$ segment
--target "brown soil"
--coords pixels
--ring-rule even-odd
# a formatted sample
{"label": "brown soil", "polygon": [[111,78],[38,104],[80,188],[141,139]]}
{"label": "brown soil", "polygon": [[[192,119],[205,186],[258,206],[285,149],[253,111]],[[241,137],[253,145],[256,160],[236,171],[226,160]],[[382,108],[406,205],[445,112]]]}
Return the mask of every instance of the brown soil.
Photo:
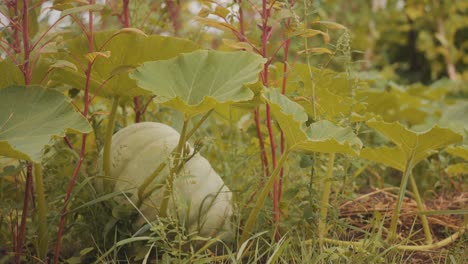
{"label": "brown soil", "polygon": [[[388,188],[386,189],[372,189],[353,200],[343,203],[340,207],[340,217],[346,219],[351,225],[367,231],[377,230],[382,221],[372,221],[379,214],[385,219],[384,224],[383,238],[386,238],[386,228],[389,227],[392,214],[397,201],[397,194],[398,188]],[[401,241],[405,240],[414,245],[423,245],[425,237],[420,220],[416,212],[418,211],[416,202],[411,198],[405,198],[403,202],[401,213],[398,225],[398,233]],[[427,215],[431,229],[434,242],[441,241],[460,229],[463,224],[463,215]],[[468,192],[461,192],[446,193],[440,194],[434,198],[425,202],[426,210],[430,211],[447,210],[467,209],[468,201]],[[444,263],[447,256],[447,251],[450,247],[450,245],[444,248],[430,251],[408,252],[407,257],[409,263]],[[359,231],[348,229],[346,236],[351,237],[355,240],[364,238],[365,234]],[[460,239],[466,239],[466,235]]]}

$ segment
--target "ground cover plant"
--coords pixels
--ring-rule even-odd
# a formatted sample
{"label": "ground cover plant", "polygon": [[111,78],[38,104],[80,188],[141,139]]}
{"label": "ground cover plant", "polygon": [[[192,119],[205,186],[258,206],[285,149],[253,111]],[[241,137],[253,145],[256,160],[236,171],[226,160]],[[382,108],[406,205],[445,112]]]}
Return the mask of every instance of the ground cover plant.
{"label": "ground cover plant", "polygon": [[464,263],[467,255],[468,201],[468,106],[467,63],[468,5],[463,1],[380,1],[210,0],[186,1],[164,0],[53,0],[5,0],[0,2],[0,263],[402,263]]}

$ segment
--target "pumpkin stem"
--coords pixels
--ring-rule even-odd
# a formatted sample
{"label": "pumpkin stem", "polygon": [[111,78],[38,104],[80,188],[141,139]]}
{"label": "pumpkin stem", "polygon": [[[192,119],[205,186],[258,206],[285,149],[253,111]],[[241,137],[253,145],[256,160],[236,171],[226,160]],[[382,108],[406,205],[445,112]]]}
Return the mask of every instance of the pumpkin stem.
{"label": "pumpkin stem", "polygon": [[[111,174],[110,169],[111,165],[111,159],[110,155],[111,151],[112,137],[116,118],[116,114],[119,103],[119,97],[114,97],[112,102],[112,106],[106,131],[105,142],[103,153],[103,166],[104,172],[106,177],[109,177]],[[108,190],[112,188],[110,185],[103,182],[102,187]],[[110,186],[107,189],[106,186]]]}
{"label": "pumpkin stem", "polygon": [[184,148],[186,141],[187,129],[189,120],[185,119],[184,120],[183,126],[177,147],[175,151],[172,156],[173,156],[173,164],[170,169],[170,173],[166,181],[166,186],[163,197],[163,200],[160,207],[160,217],[167,217],[167,209],[170,197],[172,193],[173,182],[177,173],[180,164],[184,162],[182,158]]}

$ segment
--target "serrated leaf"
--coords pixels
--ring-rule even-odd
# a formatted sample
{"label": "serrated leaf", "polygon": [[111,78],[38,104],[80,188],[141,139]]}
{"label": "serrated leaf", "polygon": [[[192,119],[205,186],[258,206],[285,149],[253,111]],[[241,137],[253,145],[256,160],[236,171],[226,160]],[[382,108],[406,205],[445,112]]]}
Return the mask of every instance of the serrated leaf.
{"label": "serrated leaf", "polygon": [[408,129],[399,123],[397,122],[389,123],[381,121],[371,120],[365,123],[370,127],[376,129],[377,131],[385,136],[398,146],[402,150],[405,155],[405,159],[408,160],[412,158],[415,164],[424,159],[434,151],[443,147],[463,141],[463,137],[449,129],[443,128],[436,126],[428,130],[421,132],[416,132]]}
{"label": "serrated leaf", "polygon": [[246,101],[252,98],[255,94],[243,85],[254,83],[258,80],[258,73],[262,70],[265,59],[258,55],[247,52],[224,52],[202,50],[186,54],[182,54],[174,59],[146,62],[129,75],[140,87],[152,92],[156,96],[155,101],[159,103],[164,103],[182,112],[187,116],[193,116],[211,109],[221,103],[230,103]]}
{"label": "serrated leaf", "polygon": [[14,158],[40,162],[44,147],[49,144],[50,139],[55,136],[64,137],[65,131],[70,130],[85,133],[91,132],[92,130],[89,124],[83,116],[74,110],[67,97],[57,91],[43,88],[38,86],[30,86],[28,87],[15,85],[0,90],[0,155]]}
{"label": "serrated leaf", "polygon": [[357,154],[362,146],[362,143],[353,132],[351,128],[344,128],[337,126],[326,120],[319,121],[306,128],[303,127],[306,120],[307,116],[303,108],[299,105],[280,93],[278,89],[268,89],[264,94],[265,99],[270,106],[272,112],[276,120],[284,133],[286,141],[290,150],[310,153],[312,152],[335,153],[341,153],[353,155]]}
{"label": "serrated leaf", "polygon": [[[108,97],[118,96],[129,97],[148,94],[146,90],[139,88],[134,81],[128,77],[128,67],[135,67],[146,61],[154,60],[167,59],[177,56],[181,53],[194,51],[200,48],[198,45],[190,41],[177,38],[142,34],[137,30],[124,29],[116,31],[95,32],[94,36],[95,48],[97,50],[102,47],[106,51],[110,51],[112,55],[109,58],[96,60],[93,65],[90,82],[90,90],[92,94],[104,81],[108,80],[104,87],[99,91],[98,95]],[[64,42],[67,51],[59,54],[57,59],[66,60],[75,63],[75,65],[87,65],[88,61],[84,57],[88,53],[87,40],[84,35]],[[84,89],[86,77],[85,72],[86,69],[80,68],[78,72],[70,69],[56,69],[52,74],[52,79],[59,83],[63,83],[82,90]]]}

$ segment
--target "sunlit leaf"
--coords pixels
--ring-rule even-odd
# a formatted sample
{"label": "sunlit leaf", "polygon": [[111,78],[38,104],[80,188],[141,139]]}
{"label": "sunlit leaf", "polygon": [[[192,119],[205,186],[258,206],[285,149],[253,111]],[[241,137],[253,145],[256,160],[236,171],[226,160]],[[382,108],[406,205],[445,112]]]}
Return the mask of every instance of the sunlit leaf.
{"label": "sunlit leaf", "polygon": [[40,161],[44,147],[48,144],[51,138],[55,136],[62,137],[65,135],[65,131],[70,130],[85,133],[93,131],[85,118],[74,110],[67,97],[57,91],[43,88],[38,86],[10,86],[0,90],[0,155],[15,158],[29,160],[36,162]]}
{"label": "sunlit leaf", "polygon": [[263,68],[264,59],[260,56],[252,53],[240,51],[236,52],[223,52],[203,50],[181,55],[173,59],[147,62],[130,74],[131,78],[135,79],[140,87],[149,90],[156,96],[155,101],[159,103],[163,103],[179,110],[187,116],[193,116],[213,108],[220,103],[231,103],[250,100],[253,96],[253,92],[243,85],[253,83],[258,80],[258,74]]}

